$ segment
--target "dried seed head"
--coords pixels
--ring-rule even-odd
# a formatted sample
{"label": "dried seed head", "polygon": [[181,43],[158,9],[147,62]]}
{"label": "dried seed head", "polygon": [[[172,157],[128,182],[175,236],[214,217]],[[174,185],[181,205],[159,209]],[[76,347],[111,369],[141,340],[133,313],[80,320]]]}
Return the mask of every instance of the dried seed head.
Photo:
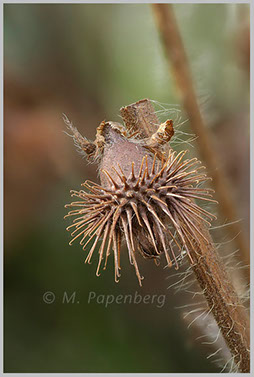
{"label": "dried seed head", "polygon": [[[200,183],[208,179],[205,174],[199,171],[203,168],[197,158],[185,159],[186,150],[177,154],[171,150],[166,158],[158,159],[158,155],[152,153],[151,149],[142,142],[129,138],[121,124],[110,122],[102,122],[98,128],[95,144],[100,151],[100,167],[99,172],[101,185],[87,181],[83,185],[86,190],[71,191],[71,195],[80,199],[65,206],[72,209],[66,217],[74,216],[73,224],[66,229],[71,231],[72,238],[70,245],[78,238],[84,250],[88,249],[86,262],[90,263],[93,254],[100,240],[98,266],[96,274],[99,276],[103,258],[105,270],[111,249],[114,255],[115,271],[115,281],[119,282],[120,272],[120,254],[122,241],[126,240],[130,263],[134,266],[140,286],[143,278],[140,274],[136,258],[137,250],[146,258],[152,258],[157,262],[164,253],[168,267],[174,265],[178,269],[178,255],[184,250],[192,261],[191,255],[194,245],[203,242],[209,242],[202,233],[199,225],[204,222],[210,225],[209,221],[215,217],[195,203],[195,199],[207,201],[212,201],[210,189],[200,187]],[[167,123],[162,126],[168,133]],[[93,240],[92,247],[87,247]]]}

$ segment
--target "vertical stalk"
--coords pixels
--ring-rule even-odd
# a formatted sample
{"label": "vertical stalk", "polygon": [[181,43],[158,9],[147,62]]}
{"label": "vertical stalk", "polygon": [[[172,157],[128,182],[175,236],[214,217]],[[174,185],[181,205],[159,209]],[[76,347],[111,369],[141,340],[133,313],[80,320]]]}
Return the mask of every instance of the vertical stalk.
{"label": "vertical stalk", "polygon": [[[240,301],[225,268],[222,260],[220,259],[208,230],[204,223],[201,231],[209,242],[207,245],[201,238],[200,245],[196,244],[194,249],[192,246],[193,269],[194,273],[207,301],[209,307],[230,350],[236,364],[241,372],[250,372],[250,354],[249,349],[250,345],[249,324],[249,318],[246,310]],[[144,137],[150,137],[154,132],[154,128],[159,122],[154,112],[153,106],[149,100],[146,99],[122,108],[121,113],[122,117],[128,128],[134,131],[139,131]]]}
{"label": "vertical stalk", "polygon": [[246,278],[249,282],[250,278],[249,273],[249,263],[250,265],[249,248],[243,230],[240,225],[236,222],[237,216],[233,201],[230,194],[230,188],[220,169],[217,169],[217,161],[211,141],[211,137],[205,124],[200,111],[192,79],[190,68],[179,29],[175,17],[172,5],[166,4],[152,4],[152,7],[160,34],[169,66],[172,70],[173,74],[181,101],[191,126],[198,137],[197,142],[200,154],[202,159],[209,171],[210,176],[213,178],[213,182],[216,192],[217,197],[220,203],[220,209],[225,217],[231,224],[229,229],[239,248],[243,261],[248,268],[246,270]]}

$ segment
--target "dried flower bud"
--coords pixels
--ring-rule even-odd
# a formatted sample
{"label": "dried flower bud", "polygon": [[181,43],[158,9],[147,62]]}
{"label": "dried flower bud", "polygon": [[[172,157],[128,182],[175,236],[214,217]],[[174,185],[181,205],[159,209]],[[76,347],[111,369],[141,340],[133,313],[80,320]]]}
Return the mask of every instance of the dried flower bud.
{"label": "dried flower bud", "polygon": [[[114,255],[115,271],[115,281],[119,282],[120,272],[120,257],[122,240],[126,241],[130,263],[134,266],[140,286],[143,278],[139,271],[136,258],[137,250],[144,257],[158,261],[163,253],[169,267],[173,265],[178,269],[178,256],[184,250],[192,261],[191,254],[196,243],[203,242],[209,242],[200,230],[199,225],[204,222],[210,225],[208,221],[216,217],[195,203],[194,199],[212,201],[210,189],[200,187],[199,183],[208,180],[205,174],[199,171],[204,168],[196,158],[183,160],[187,151],[182,151],[178,154],[171,149],[167,157],[158,158],[159,153],[154,153],[153,148],[169,140],[173,134],[173,126],[172,121],[167,121],[161,125],[156,133],[148,140],[131,138],[127,131],[121,124],[112,122],[102,122],[98,128],[92,156],[97,156],[100,162],[99,171],[101,185],[87,181],[83,185],[86,190],[71,191],[71,195],[80,199],[65,206],[72,209],[65,217],[74,216],[73,224],[66,229],[72,231],[70,244],[79,238],[84,251],[92,239],[93,243],[85,260],[89,263],[100,239],[98,268],[96,273],[99,277],[102,262],[105,258],[104,269],[106,268],[108,258],[112,249]],[[74,134],[74,139],[83,149],[83,143],[79,134]]]}

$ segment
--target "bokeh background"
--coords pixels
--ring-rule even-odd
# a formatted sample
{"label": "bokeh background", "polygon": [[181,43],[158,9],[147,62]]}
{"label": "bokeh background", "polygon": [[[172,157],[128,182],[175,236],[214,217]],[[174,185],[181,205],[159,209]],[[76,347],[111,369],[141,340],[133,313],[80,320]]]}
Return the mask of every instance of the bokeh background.
{"label": "bokeh background", "polygon": [[[75,150],[71,139],[65,133],[62,113],[66,114],[86,137],[93,140],[97,127],[102,120],[120,121],[119,108],[143,98],[150,98],[181,110],[173,77],[168,68],[150,6],[128,4],[64,4],[54,5],[26,4],[5,4],[4,9],[4,243],[5,248],[4,297],[4,368],[6,372],[213,372],[221,370],[219,366],[207,359],[207,349],[194,339],[198,336],[188,328],[176,306],[184,304],[181,294],[175,295],[169,287],[169,275],[175,273],[142,259],[140,267],[145,277],[143,288],[139,288],[134,270],[124,254],[122,276],[119,285],[114,282],[112,257],[106,271],[98,279],[95,275],[96,257],[91,265],[84,265],[85,254],[77,243],[69,247],[69,234],[65,231],[68,221],[62,219],[67,212],[63,205],[70,201],[69,190],[78,188],[86,179],[97,180],[97,167],[86,163]],[[213,142],[219,165],[228,178],[239,216],[248,235],[249,225],[249,5],[230,4],[204,5],[181,4],[174,8],[189,59],[200,105],[207,125],[213,136]],[[86,303],[90,290],[100,294],[166,294],[166,301],[162,309],[152,305],[110,305],[107,309],[102,305]],[[75,291],[77,299],[74,304],[61,304],[64,291],[70,295]],[[45,291],[53,291],[57,299],[51,305],[42,300]],[[183,131],[192,132],[187,120],[182,126]],[[195,141],[191,153],[197,153]],[[182,121],[186,120],[183,110]]]}

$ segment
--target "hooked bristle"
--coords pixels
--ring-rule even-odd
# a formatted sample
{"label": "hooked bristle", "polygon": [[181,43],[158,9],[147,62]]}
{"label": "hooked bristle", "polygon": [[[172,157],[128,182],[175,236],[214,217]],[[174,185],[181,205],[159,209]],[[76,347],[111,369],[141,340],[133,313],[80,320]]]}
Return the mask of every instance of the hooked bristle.
{"label": "hooked bristle", "polygon": [[[152,164],[148,164],[148,156],[144,156],[140,165],[135,171],[136,163],[130,163],[130,173],[127,177],[120,165],[116,168],[112,168],[110,172],[105,169],[103,170],[108,182],[105,188],[95,183],[88,181],[82,184],[87,190],[72,191],[72,195],[80,199],[66,206],[73,209],[65,217],[74,216],[73,224],[69,226],[67,230],[73,229],[71,244],[79,237],[83,250],[95,236],[95,238],[85,261],[89,263],[100,239],[98,268],[96,273],[99,277],[102,260],[105,258],[104,270],[106,268],[108,257],[112,249],[114,255],[115,273],[115,281],[119,282],[120,272],[120,254],[122,239],[126,240],[130,263],[134,266],[140,286],[143,278],[140,274],[136,258],[137,250],[143,257],[152,258],[157,261],[163,253],[169,268],[174,264],[177,270],[178,266],[178,257],[184,250],[192,262],[193,243],[198,245],[202,242],[209,242],[200,230],[199,224],[204,222],[210,225],[210,221],[216,217],[195,203],[195,199],[212,202],[211,195],[212,189],[202,188],[198,184],[208,179],[204,173],[199,173],[201,163],[195,158],[188,160],[182,160],[187,151],[177,153],[170,151],[167,159],[158,163],[155,154]],[[111,171],[116,173],[113,179]]]}

